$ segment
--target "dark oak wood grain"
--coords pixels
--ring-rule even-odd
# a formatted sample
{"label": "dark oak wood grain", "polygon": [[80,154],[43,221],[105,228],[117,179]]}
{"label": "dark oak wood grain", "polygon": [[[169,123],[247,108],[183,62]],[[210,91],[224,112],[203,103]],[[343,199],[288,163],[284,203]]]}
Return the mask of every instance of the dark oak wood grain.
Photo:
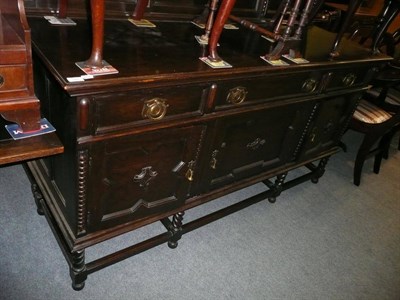
{"label": "dark oak wood grain", "polygon": [[[271,44],[258,33],[245,28],[221,31],[218,53],[234,67],[227,69],[212,69],[200,60],[208,51],[194,39],[204,31],[187,21],[177,19],[153,20],[156,28],[136,28],[126,20],[106,19],[104,25],[104,58],[120,72],[79,82],[70,82],[67,77],[78,77],[84,74],[75,64],[91,53],[91,31],[89,21],[77,19],[77,27],[51,27],[41,18],[32,16],[29,20],[32,28],[35,68],[35,90],[42,103],[44,113],[56,128],[65,149],[64,154],[28,163],[35,183],[43,190],[37,199],[52,227],[69,264],[74,289],[83,289],[87,275],[164,242],[174,248],[184,233],[266,198],[272,203],[286,189],[309,180],[316,183],[324,173],[329,157],[338,151],[340,139],[362,94],[378,68],[390,61],[389,57],[379,54],[373,56],[369,50],[345,40],[340,45],[341,56],[335,60],[328,57],[336,36],[315,26],[308,27],[302,45],[302,54],[310,63],[273,67],[260,58]],[[84,263],[84,251],[88,247],[160,220],[167,232],[89,263]],[[183,215],[195,207],[237,190],[258,182],[265,183],[269,191],[185,225]],[[298,168],[306,169],[305,174],[287,181],[287,174]]]}

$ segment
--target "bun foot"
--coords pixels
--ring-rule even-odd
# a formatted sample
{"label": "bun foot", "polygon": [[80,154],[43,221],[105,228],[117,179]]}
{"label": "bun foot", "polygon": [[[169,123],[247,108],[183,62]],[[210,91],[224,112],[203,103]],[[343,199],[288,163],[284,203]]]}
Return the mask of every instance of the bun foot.
{"label": "bun foot", "polygon": [[81,282],[83,283],[72,283],[72,286],[73,290],[78,291],[82,290],[84,288],[85,284],[85,282]]}
{"label": "bun foot", "polygon": [[174,249],[177,248],[178,244],[178,242],[168,241],[168,246],[170,249]]}

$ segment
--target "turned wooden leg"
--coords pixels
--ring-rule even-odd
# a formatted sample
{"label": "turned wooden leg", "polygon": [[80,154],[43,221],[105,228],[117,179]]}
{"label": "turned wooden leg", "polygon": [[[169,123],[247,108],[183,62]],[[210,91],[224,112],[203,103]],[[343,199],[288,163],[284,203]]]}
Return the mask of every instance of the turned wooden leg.
{"label": "turned wooden leg", "polygon": [[67,8],[68,0],[59,0],[59,3],[58,16],[60,19],[68,17],[67,16]]}
{"label": "turned wooden leg", "polygon": [[90,58],[85,62],[85,65],[92,68],[99,68],[103,67],[103,55],[104,33],[104,19],[105,7],[104,0],[91,0],[92,24],[92,49]]}
{"label": "turned wooden leg", "polygon": [[202,40],[208,43],[210,34],[213,27],[215,17],[215,13],[216,13],[219,0],[212,0],[212,1],[209,7],[209,12],[207,20],[205,27],[205,33],[201,36],[201,40]]}
{"label": "turned wooden leg", "polygon": [[371,148],[376,142],[379,138],[379,134],[378,136],[374,135],[366,135],[363,140],[358,151],[355,162],[353,174],[353,181],[356,186],[359,186],[361,177],[362,170],[364,163],[367,158]]}
{"label": "turned wooden leg", "polygon": [[316,170],[313,171],[313,175],[311,178],[311,182],[314,183],[318,183],[320,177],[321,178],[325,172],[325,169],[327,164],[330,157],[325,157],[321,159],[316,169]]}
{"label": "turned wooden leg", "polygon": [[270,203],[274,203],[276,202],[276,198],[280,195],[283,189],[283,184],[285,180],[288,173],[286,171],[285,173],[278,175],[276,179],[274,184],[267,184],[270,189],[272,190],[272,195],[274,196],[269,197],[268,200]]}
{"label": "turned wooden leg", "polygon": [[148,6],[149,0],[138,0],[136,4],[135,9],[132,15],[132,19],[136,20],[140,20],[143,19],[144,13],[147,6]]}
{"label": "turned wooden leg", "polygon": [[172,236],[168,242],[168,246],[172,249],[174,249],[178,246],[178,242],[182,236],[182,227],[183,217],[185,213],[183,212],[179,212],[173,216],[172,223],[169,230],[172,234]]}
{"label": "turned wooden leg", "polygon": [[208,58],[212,61],[222,61],[217,52],[217,45],[224,26],[235,4],[236,0],[223,0],[219,8],[217,16],[212,29],[209,44],[209,54]]}
{"label": "turned wooden leg", "polygon": [[37,213],[40,215],[44,215],[44,210],[41,201],[45,200],[44,199],[43,195],[31,171],[26,163],[23,163],[22,165],[31,185],[31,189],[37,208]]}
{"label": "turned wooden leg", "polygon": [[36,183],[32,183],[31,185],[31,189],[37,208],[37,213],[40,215],[44,215],[44,214],[43,205],[42,207],[41,201],[43,201],[43,196],[37,184]]}
{"label": "turned wooden leg", "polygon": [[85,258],[85,250],[79,250],[81,251],[72,252],[71,255],[72,260],[70,268],[70,274],[72,281],[72,288],[77,291],[81,290],[83,289],[85,285],[85,281],[87,277],[86,271]]}
{"label": "turned wooden leg", "polygon": [[337,35],[332,48],[330,55],[332,57],[338,57],[339,55],[338,49],[339,47],[340,42],[348,28],[352,20],[355,13],[361,4],[363,0],[351,0],[348,6],[348,8],[346,12],[346,16],[344,21]]}

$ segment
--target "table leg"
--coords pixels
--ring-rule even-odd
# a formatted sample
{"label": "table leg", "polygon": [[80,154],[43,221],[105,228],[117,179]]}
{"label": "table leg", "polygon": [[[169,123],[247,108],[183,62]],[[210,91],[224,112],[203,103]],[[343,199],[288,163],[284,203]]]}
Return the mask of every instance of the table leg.
{"label": "table leg", "polygon": [[62,19],[66,18],[67,12],[67,8],[68,0],[59,0],[58,17],[58,18]]}
{"label": "table leg", "polygon": [[139,20],[143,19],[144,13],[145,10],[148,5],[149,1],[150,0],[138,0],[133,13],[132,18],[135,20]]}
{"label": "table leg", "polygon": [[209,43],[209,54],[208,58],[213,62],[222,61],[217,52],[217,45],[224,26],[235,4],[236,0],[223,0],[218,11],[218,13],[212,29],[210,38]]}
{"label": "table leg", "polygon": [[105,5],[104,0],[91,0],[90,5],[91,3],[92,21],[92,49],[90,58],[85,62],[85,65],[92,68],[103,68],[103,56],[104,34],[104,23]]}

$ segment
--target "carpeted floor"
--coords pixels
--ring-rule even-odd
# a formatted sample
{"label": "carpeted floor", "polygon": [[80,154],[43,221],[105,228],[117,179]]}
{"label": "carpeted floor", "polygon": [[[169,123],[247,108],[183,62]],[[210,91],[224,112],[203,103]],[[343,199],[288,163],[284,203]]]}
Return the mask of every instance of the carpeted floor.
{"label": "carpeted floor", "polygon": [[[72,290],[66,262],[44,218],[36,214],[36,209],[30,190],[30,186],[21,166],[17,165],[0,168],[0,299],[28,300],[33,299],[94,299],[98,300],[113,299],[206,299],[252,299],[372,299],[400,299],[400,151],[394,149],[399,137],[394,141],[389,160],[384,161],[379,175],[372,173],[372,160],[366,162],[360,188],[352,185],[352,166],[360,136],[349,131],[343,139],[349,147],[348,153],[340,153],[330,159],[325,176],[316,185],[309,182],[284,192],[274,205],[264,201],[186,235],[182,238],[177,249],[171,250],[165,244],[88,276],[85,288],[79,292]],[[105,254],[109,249],[114,250],[143,239],[162,230],[162,225],[157,223],[87,250],[87,261]],[[189,220],[265,189],[263,185],[259,184],[187,212],[184,220]]]}

